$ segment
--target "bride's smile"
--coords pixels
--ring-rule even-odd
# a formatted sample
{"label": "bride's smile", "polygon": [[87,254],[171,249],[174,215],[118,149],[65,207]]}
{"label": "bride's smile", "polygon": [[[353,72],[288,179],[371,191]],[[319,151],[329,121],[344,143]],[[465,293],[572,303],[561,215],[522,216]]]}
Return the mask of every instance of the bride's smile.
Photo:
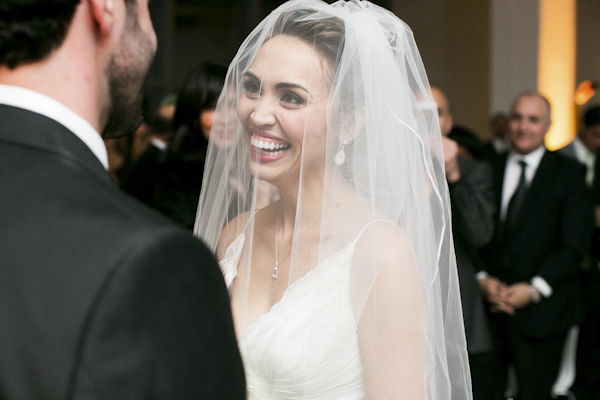
{"label": "bride's smile", "polygon": [[288,143],[266,133],[252,133],[250,140],[251,147],[250,149],[252,157],[260,160],[261,163],[266,163],[276,161],[283,157],[283,154],[291,147]]}

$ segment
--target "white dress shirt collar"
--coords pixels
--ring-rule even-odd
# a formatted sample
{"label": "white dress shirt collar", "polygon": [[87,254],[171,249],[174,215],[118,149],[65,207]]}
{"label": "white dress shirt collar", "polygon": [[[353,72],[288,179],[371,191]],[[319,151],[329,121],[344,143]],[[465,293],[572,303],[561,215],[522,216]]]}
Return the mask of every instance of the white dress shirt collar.
{"label": "white dress shirt collar", "polygon": [[573,143],[575,154],[577,159],[581,162],[585,164],[588,159],[593,159],[595,158],[595,154],[589,150],[581,140],[579,137],[575,137],[572,143]]}
{"label": "white dress shirt collar", "polygon": [[167,150],[167,143],[164,141],[153,137],[153,138],[150,139],[150,143],[156,147],[158,149],[163,152]]}
{"label": "white dress shirt collar", "polygon": [[508,157],[507,164],[507,168],[511,166],[518,166],[520,172],[519,162],[524,160],[527,165],[526,174],[526,179],[528,184],[530,184],[545,153],[547,148],[543,145],[537,149],[525,155],[520,154],[513,151],[510,152]]}
{"label": "white dress shirt collar", "polygon": [[589,150],[581,140],[579,137],[575,137],[573,141],[573,146],[576,158],[579,162],[586,166],[586,183],[588,187],[592,187],[594,180],[596,158],[596,154]]}
{"label": "white dress shirt collar", "polygon": [[506,216],[506,212],[511,198],[518,185],[521,173],[521,168],[519,163],[522,159],[528,165],[525,171],[526,181],[528,185],[531,184],[542,158],[546,152],[546,148],[542,145],[537,149],[525,155],[520,154],[513,151],[510,152],[507,159],[503,182],[500,215],[501,220],[504,220]]}
{"label": "white dress shirt collar", "polygon": [[31,90],[16,86],[4,85],[0,85],[0,104],[12,106],[27,110],[50,118],[64,126],[82,140],[99,160],[102,164],[108,171],[108,157],[106,147],[100,135],[87,121],[63,104],[49,97]]}

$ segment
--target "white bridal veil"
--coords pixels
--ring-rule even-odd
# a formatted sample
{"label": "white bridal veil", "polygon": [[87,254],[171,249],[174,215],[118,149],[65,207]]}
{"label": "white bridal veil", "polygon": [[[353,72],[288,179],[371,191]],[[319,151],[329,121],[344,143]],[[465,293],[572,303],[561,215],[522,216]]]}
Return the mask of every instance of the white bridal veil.
{"label": "white bridal veil", "polygon": [[[444,171],[441,136],[427,77],[411,29],[390,12],[366,1],[339,1],[331,5],[317,0],[291,0],[275,10],[258,25],[241,46],[229,68],[225,86],[218,103],[214,122],[220,131],[211,134],[195,231],[221,259],[235,260],[221,265],[231,293],[237,333],[240,342],[262,312],[257,312],[253,301],[262,293],[276,293],[269,303],[276,304],[299,282],[309,280],[300,311],[286,318],[303,320],[304,338],[299,342],[287,321],[274,335],[268,351],[288,352],[287,346],[296,346],[294,356],[305,360],[297,372],[286,371],[281,365],[266,369],[272,383],[298,373],[299,395],[279,398],[320,398],[310,388],[333,386],[325,382],[314,383],[328,375],[322,371],[313,376],[305,371],[324,367],[357,342],[365,398],[459,400],[472,398],[455,258],[450,227],[450,205]],[[282,56],[277,49],[298,49],[296,56],[308,45],[320,59],[300,86],[275,77],[309,60],[305,58],[293,63],[289,55]],[[349,314],[351,325],[329,317]],[[284,285],[281,291],[271,291],[271,285]],[[326,87],[316,87],[323,76]],[[328,298],[322,292],[342,294]],[[282,35],[295,40],[274,40]],[[336,339],[325,346],[327,336]]]}

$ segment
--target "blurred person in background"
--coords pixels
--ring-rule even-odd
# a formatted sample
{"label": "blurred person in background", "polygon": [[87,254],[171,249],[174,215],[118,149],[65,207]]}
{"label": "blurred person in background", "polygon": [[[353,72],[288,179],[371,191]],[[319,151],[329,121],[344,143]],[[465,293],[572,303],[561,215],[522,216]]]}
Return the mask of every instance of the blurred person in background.
{"label": "blurred person in background", "polygon": [[[600,396],[600,347],[597,342],[600,334],[600,269],[598,265],[600,258],[600,225],[594,217],[595,232],[590,251],[582,263],[581,279],[584,302],[584,318],[579,328],[579,338],[577,344],[577,359],[576,368],[577,374],[573,390],[578,400],[597,400]],[[578,161],[586,167],[586,183],[590,191],[598,190],[598,186],[594,187],[594,180],[598,181],[597,173],[598,167],[598,159],[597,154],[600,150],[600,105],[595,105],[588,108],[583,115],[579,132],[572,142],[557,151],[562,154]]]}
{"label": "blurred person in background", "polygon": [[208,142],[211,132],[215,140],[227,140],[227,131],[221,126],[213,126],[213,121],[218,98],[223,87],[227,70],[224,66],[211,63],[202,63],[191,71],[187,77],[178,95],[173,118],[172,127],[174,135],[163,156],[159,172],[152,188],[152,194],[151,205],[169,217],[191,230],[194,224],[203,174]]}
{"label": "blurred person in background", "polygon": [[473,131],[465,127],[461,126],[453,125],[452,128],[446,137],[449,139],[453,140],[459,145],[459,156],[473,158],[480,160],[484,158],[483,145],[481,141]]}
{"label": "blurred person in background", "polygon": [[502,112],[498,112],[491,117],[490,122],[491,137],[489,141],[483,145],[482,150],[485,159],[489,159],[495,156],[506,152],[509,150],[508,135],[508,116]]}
{"label": "blurred person in background", "polygon": [[[483,296],[476,279],[476,274],[482,267],[478,249],[488,243],[493,236],[495,209],[492,182],[492,171],[488,164],[474,159],[469,150],[469,140],[463,141],[463,145],[450,138],[453,126],[453,118],[447,96],[439,89],[432,86],[431,91],[437,107],[444,150],[445,170],[449,188],[452,217],[452,226],[458,271],[470,367],[473,386],[473,400],[488,400],[493,382],[489,375],[490,363],[494,361],[490,356],[493,348],[489,324]],[[459,139],[464,139],[465,135],[457,134]]]}
{"label": "blurred person in background", "polygon": [[532,90],[519,95],[512,104],[509,123],[510,152],[493,158],[495,200],[499,211],[494,238],[486,250],[486,269],[479,274],[479,283],[494,312],[492,320],[498,367],[493,369],[497,379],[496,391],[490,394],[490,399],[502,399],[506,388],[508,367],[514,365],[520,400],[549,400],[559,371],[565,340],[570,329],[580,321],[581,309],[579,278],[580,264],[589,247],[591,206],[588,200],[584,179],[585,169],[578,163],[555,152],[548,151],[543,142],[551,123],[550,102],[542,95]]}
{"label": "blurred person in background", "polygon": [[590,189],[594,181],[594,168],[596,161],[596,154],[600,148],[600,106],[595,106],[588,109],[584,114],[582,120],[582,125],[577,135],[568,145],[558,150],[559,153],[578,161],[586,167],[586,184]]}

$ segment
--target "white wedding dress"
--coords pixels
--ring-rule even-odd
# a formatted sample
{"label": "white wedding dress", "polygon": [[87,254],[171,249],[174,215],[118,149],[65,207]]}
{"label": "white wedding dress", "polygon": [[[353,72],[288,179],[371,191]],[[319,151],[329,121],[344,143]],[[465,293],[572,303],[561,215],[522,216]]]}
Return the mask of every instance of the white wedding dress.
{"label": "white wedding dress", "polygon": [[[356,328],[356,323],[349,299],[350,263],[356,240],[346,245],[342,250],[332,255],[311,271],[288,287],[280,301],[271,307],[270,311],[255,320],[239,344],[245,367],[249,399],[364,399],[363,372]],[[228,248],[224,259],[219,262],[229,288],[235,277],[246,236],[242,233]]]}

